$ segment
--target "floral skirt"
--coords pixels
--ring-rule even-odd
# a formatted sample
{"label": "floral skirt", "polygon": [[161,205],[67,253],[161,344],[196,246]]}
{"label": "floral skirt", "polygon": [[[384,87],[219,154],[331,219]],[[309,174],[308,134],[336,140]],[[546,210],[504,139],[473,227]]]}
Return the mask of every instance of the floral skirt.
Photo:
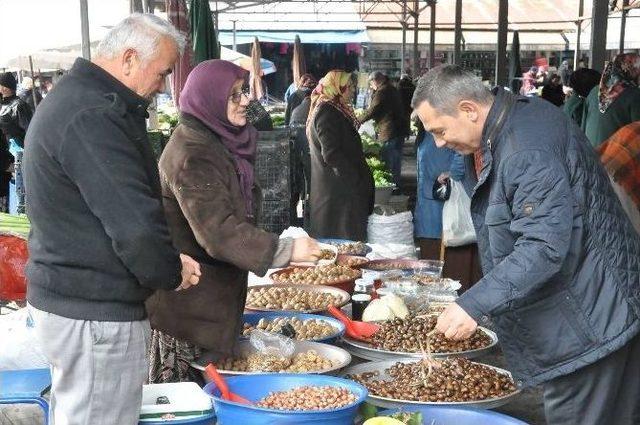
{"label": "floral skirt", "polygon": [[156,330],[152,330],[152,335],[149,354],[150,363],[149,372],[149,383],[195,382],[201,386],[204,386],[204,381],[199,371],[191,367],[189,364],[201,356],[202,349],[188,342],[180,340]]}

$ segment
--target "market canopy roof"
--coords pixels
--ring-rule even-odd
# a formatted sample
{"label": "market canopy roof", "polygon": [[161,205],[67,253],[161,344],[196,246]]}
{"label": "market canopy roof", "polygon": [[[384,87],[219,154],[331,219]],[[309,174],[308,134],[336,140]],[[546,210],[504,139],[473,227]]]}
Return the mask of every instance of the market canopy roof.
{"label": "market canopy roof", "polygon": [[[260,42],[293,43],[297,34],[299,35],[302,43],[318,43],[322,44],[341,43],[362,43],[370,41],[366,31],[309,31],[305,32],[299,31],[236,31],[236,44],[248,44],[253,42],[254,37],[258,37]],[[233,42],[233,33],[230,31],[220,31],[220,43],[224,45],[231,45]]]}

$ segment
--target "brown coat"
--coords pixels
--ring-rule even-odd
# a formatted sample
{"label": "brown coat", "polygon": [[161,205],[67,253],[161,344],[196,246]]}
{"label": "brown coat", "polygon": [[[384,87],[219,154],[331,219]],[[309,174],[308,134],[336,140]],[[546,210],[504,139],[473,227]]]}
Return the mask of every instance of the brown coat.
{"label": "brown coat", "polygon": [[366,241],[368,215],[372,212],[374,197],[374,188],[372,175],[366,163],[359,134],[348,119],[330,103],[323,103],[312,121],[310,131],[311,174],[310,207],[311,236],[319,238],[342,238],[354,240]]}
{"label": "brown coat", "polygon": [[393,138],[401,136],[403,137],[408,134],[408,130],[405,115],[405,110],[398,90],[390,83],[386,83],[373,93],[370,106],[360,119],[361,124],[373,119],[377,125],[378,139],[381,142],[385,142]]}
{"label": "brown coat", "polygon": [[189,255],[201,263],[202,277],[196,287],[176,292],[158,291],[146,302],[150,320],[153,328],[211,351],[226,355],[230,354],[243,326],[241,318],[246,298],[248,270],[263,276],[271,264],[277,249],[278,236],[256,228],[247,218],[233,159],[218,137],[194,117],[183,114],[180,125],[174,131],[160,159],[160,173],[165,211],[175,246],[181,252]]}

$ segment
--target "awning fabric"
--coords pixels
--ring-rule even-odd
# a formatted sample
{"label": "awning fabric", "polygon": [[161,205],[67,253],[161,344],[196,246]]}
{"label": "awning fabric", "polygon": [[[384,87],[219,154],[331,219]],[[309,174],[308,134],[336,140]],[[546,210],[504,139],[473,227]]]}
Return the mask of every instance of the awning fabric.
{"label": "awning fabric", "polygon": [[[302,43],[317,44],[348,43],[360,43],[369,42],[367,31],[307,31],[309,32],[300,31],[236,31],[236,44],[249,44],[253,42],[254,37],[258,37],[260,42],[293,43],[297,34],[299,35]],[[225,45],[233,45],[233,31],[219,31],[220,44]]]}

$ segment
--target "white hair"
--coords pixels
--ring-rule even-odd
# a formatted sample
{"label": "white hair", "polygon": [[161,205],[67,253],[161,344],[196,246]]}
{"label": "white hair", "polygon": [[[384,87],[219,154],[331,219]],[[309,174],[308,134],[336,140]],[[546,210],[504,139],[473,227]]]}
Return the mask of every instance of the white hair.
{"label": "white hair", "polygon": [[156,53],[157,46],[162,38],[170,38],[176,45],[181,55],[186,44],[186,37],[181,33],[169,22],[152,14],[148,14],[134,13],[123,20],[110,30],[97,47],[96,52],[96,57],[107,59],[113,59],[124,50],[131,49],[135,50],[143,62],[150,60]]}

